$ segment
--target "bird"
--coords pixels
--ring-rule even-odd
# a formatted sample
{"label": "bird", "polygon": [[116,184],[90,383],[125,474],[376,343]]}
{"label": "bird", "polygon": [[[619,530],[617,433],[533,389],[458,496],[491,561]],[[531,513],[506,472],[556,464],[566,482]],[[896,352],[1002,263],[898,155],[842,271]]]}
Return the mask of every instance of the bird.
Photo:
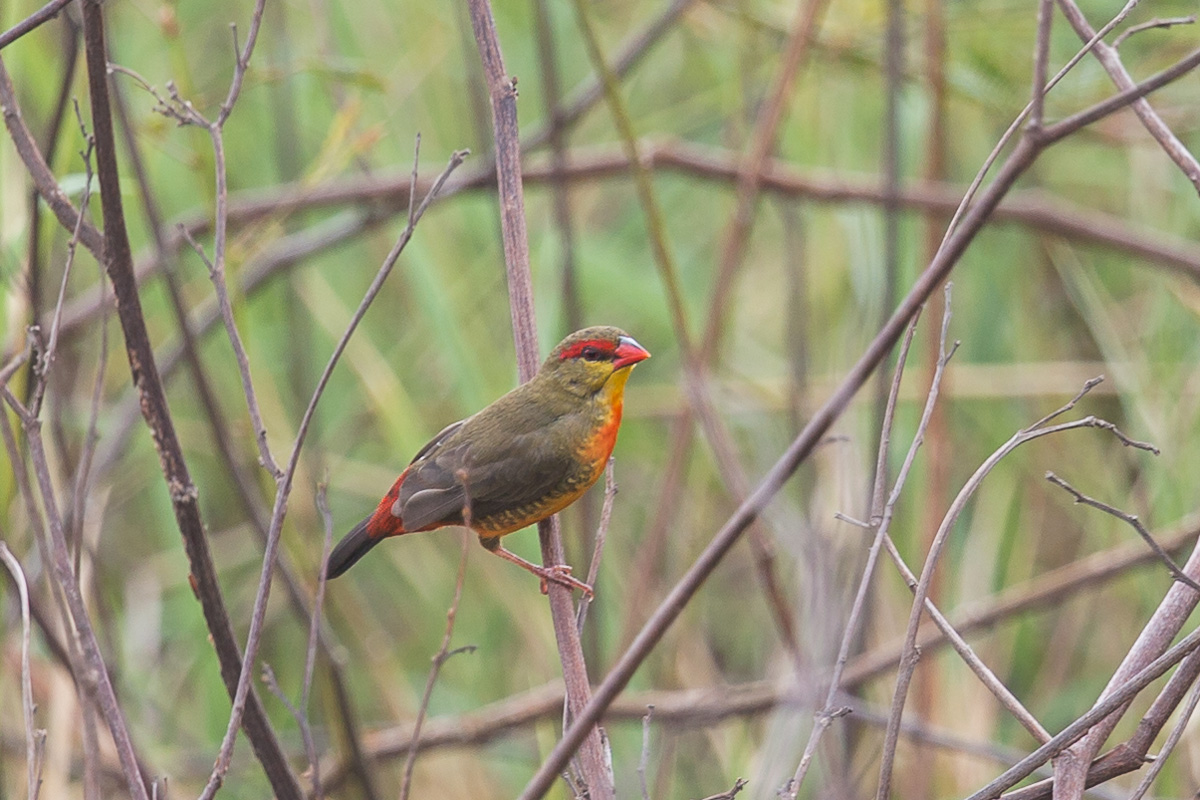
{"label": "bird", "polygon": [[543,595],[550,580],[592,596],[592,587],[572,576],[569,565],[538,566],[503,548],[500,538],[551,516],[580,498],[601,476],[614,447],[622,416],[624,389],[632,368],[651,354],[634,339],[617,327],[599,326],[582,329],[563,338],[544,361],[534,377],[466,419],[448,425],[416,453],[371,514],[351,529],[331,552],[326,568],[327,579],[337,578],[385,538],[450,526],[464,526],[475,532],[484,548],[538,576]]}

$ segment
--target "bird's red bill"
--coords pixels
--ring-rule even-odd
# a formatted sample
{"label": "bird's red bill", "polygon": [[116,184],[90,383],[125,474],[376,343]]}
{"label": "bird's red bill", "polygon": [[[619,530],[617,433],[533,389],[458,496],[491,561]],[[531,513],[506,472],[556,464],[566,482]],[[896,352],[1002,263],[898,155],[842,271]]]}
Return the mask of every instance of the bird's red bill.
{"label": "bird's red bill", "polygon": [[637,343],[631,336],[620,336],[618,346],[614,352],[615,358],[613,364],[614,370],[630,366],[650,357],[650,353]]}

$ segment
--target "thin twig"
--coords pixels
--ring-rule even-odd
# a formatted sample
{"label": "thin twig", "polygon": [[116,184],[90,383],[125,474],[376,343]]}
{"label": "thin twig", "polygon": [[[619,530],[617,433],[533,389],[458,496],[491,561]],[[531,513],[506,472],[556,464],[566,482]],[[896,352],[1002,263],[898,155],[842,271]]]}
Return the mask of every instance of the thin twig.
{"label": "thin twig", "polygon": [[272,693],[283,703],[296,721],[301,733],[310,767],[313,800],[322,800],[323,788],[321,783],[319,758],[308,717],[308,706],[316,655],[321,616],[326,585],[325,565],[328,559],[332,543],[333,519],[327,503],[325,483],[320,483],[316,492],[316,504],[324,524],[324,538],[317,592],[311,616],[299,707],[293,705],[280,688],[269,664],[263,663],[263,679]]}
{"label": "thin twig", "polygon": [[1014,183],[1033,163],[1046,146],[1112,112],[1123,103],[1172,81],[1200,64],[1200,51],[1138,86],[1135,91],[1104,102],[1045,131],[1035,142],[1023,136],[1000,168],[995,179],[965,213],[961,221],[895,311],[839,385],[752,492],[717,533],[660,604],[596,690],[593,699],[559,741],[520,795],[523,800],[544,797],[555,777],[602,714],[711,572],[816,445],[902,334],[913,313],[947,277],[971,241]]}
{"label": "thin twig", "polygon": [[51,0],[47,4],[30,16],[0,34],[0,50],[58,15],[72,0]]}
{"label": "thin twig", "polygon": [[[841,675],[850,657],[850,650],[858,636],[860,622],[882,543],[890,525],[896,497],[907,478],[932,410],[949,356],[946,352],[946,339],[950,316],[950,284],[947,284],[942,316],[941,353],[925,401],[925,408],[892,492],[892,500],[884,505],[883,490],[886,473],[882,466],[887,461],[897,398],[900,394],[900,383],[921,313],[914,314],[896,358],[896,366],[880,426],[880,447],[877,454],[870,524],[857,523],[863,528],[876,530],[868,553],[844,630],[823,706],[817,714],[792,779],[783,790],[787,799],[794,800],[802,785],[821,737],[836,717],[833,713],[834,700],[841,687]],[[849,517],[841,516],[848,522],[853,522]]]}
{"label": "thin twig", "polygon": [[[1041,744],[1047,741],[1052,737],[1040,722],[999,679],[975,653],[963,637],[951,624],[930,598],[926,596],[924,604],[925,609],[941,633],[968,667],[980,680],[984,686],[1009,713]],[[907,565],[890,537],[884,540],[888,554],[911,590],[915,590],[919,582]],[[913,649],[914,656],[909,663],[915,664],[922,651],[918,648]],[[901,664],[905,663],[902,650]]]}
{"label": "thin twig", "polygon": [[447,660],[457,654],[465,652],[474,652],[476,645],[470,645],[450,650],[449,646],[452,636],[459,603],[462,593],[469,550],[470,534],[465,529],[461,536],[461,553],[459,567],[452,601],[446,615],[446,625],[442,642],[438,651],[432,659],[432,663],[414,723],[412,741],[403,769],[403,778],[399,796],[400,800],[408,800],[420,737],[421,729],[427,713],[433,690],[441,669]]}
{"label": "thin twig", "polygon": [[1139,670],[1053,738],[987,785],[970,796],[967,800],[991,800],[1018,783],[1040,766],[1056,756],[1087,733],[1093,726],[1127,704],[1143,689],[1188,655],[1200,648],[1200,629],[1192,633]]}
{"label": "thin twig", "polygon": [[238,680],[229,722],[216,763],[202,796],[203,800],[210,800],[220,786],[229,767],[233,746],[250,689],[249,669],[258,651],[283,520],[302,447],[318,403],[339,360],[349,341],[413,234],[416,222],[420,219],[449,176],[463,161],[467,151],[459,151],[452,154],[447,166],[438,177],[415,213],[413,222],[404,229],[384,261],[337,344],[318,381],[298,428],[288,463],[278,484],[256,597],[252,612],[241,673]]}
{"label": "thin twig", "polygon": [[[940,246],[944,247],[950,235],[957,227],[961,219],[974,200],[976,193],[1003,150],[1020,130],[1022,125],[1033,110],[1033,100],[1031,100],[1012,122],[1001,137],[976,174],[947,226],[945,235]],[[1046,83],[1042,92],[1043,96],[1047,93],[1112,30],[1123,21],[1139,2],[1139,0],[1127,0],[1124,7],[1099,31]]]}
{"label": "thin twig", "polygon": [[[194,239],[186,228],[179,227],[180,233],[204,263],[214,286],[214,290],[221,316],[234,351],[239,373],[258,447],[260,463],[277,482],[281,476],[281,471],[271,453],[251,374],[249,358],[235,320],[225,279],[224,258],[225,243],[221,238],[214,247],[216,256],[210,261],[201,245]],[[216,147],[216,169],[224,170],[224,155],[222,147]],[[219,131],[214,133],[214,137],[220,138]],[[222,200],[218,198],[218,206],[222,206]],[[219,231],[224,228],[218,224]]]}
{"label": "thin twig", "polygon": [[251,421],[256,435],[261,463],[278,485],[283,474],[272,456],[251,375],[249,358],[234,318],[225,276],[226,270],[228,209],[227,172],[223,128],[240,93],[262,20],[266,0],[256,0],[249,32],[244,49],[238,52],[236,42],[236,26],[232,26],[235,50],[235,67],[229,90],[216,118],[209,122],[191,103],[181,99],[173,85],[169,87],[174,104],[166,104],[151,90],[155,97],[159,99],[160,109],[179,120],[200,126],[208,132],[213,148],[215,182],[214,253],[211,261],[187,229],[181,229],[180,233],[205,263],[212,281],[223,320],[235,355]]}
{"label": "thin twig", "polygon": [[[599,570],[618,487],[615,481],[615,460],[611,455],[605,467],[605,492],[586,581],[589,586],[596,586]],[[578,631],[582,634],[591,600],[585,596],[580,601],[576,614],[576,624]]]}
{"label": "thin twig", "polygon": [[642,741],[641,754],[639,762],[638,771],[642,800],[650,800],[647,782],[647,777],[650,747],[650,726],[655,706],[651,704],[646,706],[646,713],[642,720]]}
{"label": "thin twig", "polygon": [[[192,482],[166,399],[140,304],[123,207],[110,96],[104,13],[99,0],[83,0],[85,53],[104,227],[101,257],[113,286],[133,383],[139,396],[139,408],[151,432],[188,557],[191,583],[200,602],[220,663],[222,680],[237,706],[237,692],[243,692],[238,717],[245,711],[247,735],[276,795],[283,800],[301,797],[301,790],[255,692],[246,700],[251,670],[243,667],[216,574],[200,512],[196,485]],[[0,74],[0,92],[5,78]]]}
{"label": "thin twig", "polygon": [[[185,360],[199,404],[205,415],[217,453],[257,535],[265,545],[268,536],[270,514],[255,491],[256,481],[234,449],[233,443],[209,377],[200,358],[196,338],[211,326],[197,326],[190,320],[173,264],[181,237],[173,237],[164,222],[153,192],[120,83],[113,81],[114,97],[134,176],[140,188],[139,194],[148,226],[153,237],[155,256],[164,266],[162,271],[166,291],[180,331],[181,349],[176,351]],[[318,626],[318,643],[326,659],[340,726],[368,800],[376,800],[378,794],[361,759],[361,735],[346,691],[344,669],[336,649],[339,645],[328,626]],[[311,628],[314,609],[285,553],[281,554],[278,564],[279,576],[283,581],[293,613]],[[132,423],[122,423],[108,435],[109,454],[124,452],[123,442]],[[179,358],[169,356],[159,361],[163,379],[170,379]],[[255,284],[244,279],[256,269],[253,261],[241,271],[241,294],[248,295]],[[156,92],[141,77],[122,67],[110,64],[111,71],[131,74],[133,79],[155,96]],[[219,315],[214,298],[211,319],[215,322]],[[307,699],[300,703],[307,715]],[[107,332],[102,320],[101,326],[102,338]],[[113,464],[110,458],[101,460],[102,464]],[[134,415],[124,414],[126,420],[136,419]],[[284,236],[277,245],[293,237]]]}
{"label": "thin twig", "polygon": [[740,777],[735,780],[734,784],[729,790],[703,798],[703,800],[733,800],[736,796],[744,787],[748,785],[748,781]]}
{"label": "thin twig", "polygon": [[29,404],[29,411],[35,417],[39,416],[44,393],[48,382],[47,377],[55,359],[67,287],[90,200],[93,174],[92,159],[95,144],[94,138],[87,133],[76,101],[75,110],[85,141],[85,148],[80,153],[85,172],[85,184],[79,207],[79,215],[67,247],[67,256],[60,284],[59,292],[53,312],[48,341],[34,365],[34,370],[37,376]]}
{"label": "thin twig", "polygon": [[1053,420],[1073,407],[1092,388],[1099,383],[1099,378],[1087,382],[1078,394],[1068,403],[1029,426],[1019,431],[988,457],[964,485],[946,512],[929,548],[914,594],[914,601],[910,613],[901,663],[898,671],[887,735],[885,739],[881,761],[877,800],[885,800],[890,791],[899,728],[909,688],[915,668],[916,640],[922,614],[925,610],[930,585],[943,548],[956,521],[983,480],[1005,456],[1021,445],[1040,437],[1078,428],[1100,428],[1110,431],[1125,445],[1156,452],[1152,446],[1128,438],[1109,422],[1090,416],[1076,421],[1051,425]]}
{"label": "thin twig", "polygon": [[1065,490],[1075,498],[1075,502],[1090,506],[1109,514],[1129,524],[1147,544],[1177,580],[1200,592],[1200,584],[1184,573],[1170,556],[1157,542],[1136,516],[1129,514],[1103,502],[1084,495],[1064,480],[1051,471],[1047,471],[1045,476],[1047,480]]}
{"label": "thin twig", "polygon": [[1155,18],[1143,23],[1131,26],[1113,39],[1111,47],[1118,48],[1128,38],[1138,33],[1154,29],[1165,29],[1176,26],[1195,24],[1198,15],[1193,14],[1185,16],[1170,18]]}
{"label": "thin twig", "polygon": [[324,538],[317,587],[311,617],[301,698],[301,707],[307,711],[313,677],[316,651],[320,632],[322,612],[327,585],[326,567],[331,549],[333,536],[333,519],[327,498],[328,483],[327,479],[316,486],[315,503],[323,522]]}
{"label": "thin twig", "polygon": [[274,672],[269,663],[263,662],[262,667],[262,679],[268,689],[284,706],[295,721],[300,732],[307,758],[310,766],[314,800],[321,800],[323,795],[320,781],[319,760],[315,742],[304,706],[298,707],[291,702],[284,691],[279,686]]}
{"label": "thin twig", "polygon": [[4,541],[0,539],[0,561],[4,562],[18,591],[21,615],[22,634],[21,643],[21,679],[22,705],[26,744],[27,793],[28,800],[36,800],[39,789],[37,746],[38,733],[34,726],[34,705],[32,693],[30,657],[31,632],[28,589],[24,573],[19,562],[11,552]]}
{"label": "thin twig", "polygon": [[85,681],[87,690],[99,709],[111,734],[129,793],[136,800],[148,800],[146,786],[142,778],[123,711],[119,705],[90,620],[72,564],[42,439],[40,424],[6,386],[0,388],[4,398],[22,421],[49,529],[53,573],[65,597],[87,671],[87,676],[77,676]]}
{"label": "thin twig", "polygon": [[[1131,104],[1132,109],[1150,135],[1196,188],[1200,192],[1200,163],[1144,98],[1140,98]],[[1134,81],[1124,66],[1116,46],[1098,42],[1094,48],[1093,53],[1119,90],[1128,90],[1134,86]],[[1089,22],[1074,0],[1059,0],[1059,4],[1065,16],[1080,38],[1086,40],[1094,35]]]}
{"label": "thin twig", "polygon": [[[23,118],[13,85],[2,60],[0,57],[0,109],[16,150],[35,188],[65,230],[73,230],[77,225],[80,214],[61,187],[46,161]],[[104,257],[104,235],[90,222],[83,222],[80,241],[98,260]]]}
{"label": "thin twig", "polygon": [[1048,70],[1050,40],[1053,15],[1053,0],[1039,0],[1037,20],[1037,32],[1034,50],[1034,65],[1029,117],[1029,128],[1035,133],[1043,126],[1045,96],[1047,89],[1046,81]]}
{"label": "thin twig", "polygon": [[1141,800],[1149,789],[1166,763],[1167,758],[1175,748],[1186,729],[1189,721],[1200,700],[1200,683],[1197,683],[1192,689],[1175,725],[1164,744],[1154,758],[1150,768],[1134,792],[1130,795],[1129,800]]}

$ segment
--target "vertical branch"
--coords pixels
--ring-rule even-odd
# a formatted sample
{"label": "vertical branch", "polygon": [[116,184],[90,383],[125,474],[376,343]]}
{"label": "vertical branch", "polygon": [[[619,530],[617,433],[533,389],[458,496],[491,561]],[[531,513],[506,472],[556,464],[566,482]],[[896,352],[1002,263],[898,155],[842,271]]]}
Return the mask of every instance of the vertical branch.
{"label": "vertical branch", "polygon": [[[537,372],[538,350],[521,177],[515,84],[505,71],[489,0],[469,0],[470,14],[492,105],[498,189],[501,205],[501,219],[510,306],[520,380],[527,381]],[[574,718],[590,703],[591,691],[578,631],[575,625],[570,588],[551,582],[548,586],[549,600],[570,709]],[[611,798],[614,790],[602,731],[598,725],[591,725],[581,752],[582,776],[594,800]],[[543,560],[546,565],[563,563],[563,551],[557,516],[538,524]]]}
{"label": "vertical branch", "polygon": [[[215,572],[199,510],[197,489],[191,480],[175,430],[145,324],[132,266],[132,256],[125,226],[107,81],[107,56],[102,5],[96,0],[83,2],[84,39],[101,200],[105,220],[103,262],[113,286],[133,382],[164,473],[190,565],[192,585],[201,605],[220,662],[222,677],[231,696],[235,694],[242,664]],[[303,794],[292,772],[257,697],[253,692],[245,719],[247,734],[278,798],[301,798]]]}
{"label": "vertical branch", "polygon": [[26,743],[27,794],[28,800],[36,800],[38,794],[37,739],[34,724],[34,707],[32,695],[30,660],[31,632],[28,589],[24,573],[19,563],[10,551],[3,540],[0,540],[0,561],[4,562],[18,591],[20,606],[22,631],[21,646],[21,679],[22,705]]}
{"label": "vertical branch", "polygon": [[[413,772],[420,741],[420,734],[428,709],[434,687],[441,669],[445,662],[458,653],[472,652],[476,649],[474,645],[450,650],[449,646],[453,633],[458,608],[463,588],[471,535],[468,530],[463,530],[461,537],[461,555],[453,597],[446,615],[446,625],[442,642],[438,652],[434,656],[412,731],[410,744],[403,769],[403,779],[399,796],[400,800],[408,800]],[[469,508],[464,504],[465,517],[469,517]]]}
{"label": "vertical branch", "polygon": [[[1196,189],[1200,191],[1200,164],[1184,143],[1175,135],[1146,99],[1141,99],[1132,104],[1132,109],[1148,132],[1157,142],[1193,185]],[[1093,32],[1090,24],[1076,3],[1071,0],[1059,0],[1059,5],[1069,23],[1082,40],[1095,42],[1093,52],[1117,87],[1123,91],[1132,87],[1134,82],[1122,62],[1116,46],[1107,44],[1099,39],[1105,31]]]}
{"label": "vertical branch", "polygon": [[[806,776],[818,743],[831,722],[837,717],[840,710],[834,708],[833,703],[840,689],[841,676],[849,657],[849,651],[857,636],[867,594],[883,540],[886,535],[889,522],[885,515],[891,509],[883,503],[884,483],[882,464],[886,461],[890,448],[890,439],[895,407],[908,354],[919,316],[912,320],[899,350],[896,367],[882,418],[875,483],[869,527],[876,527],[876,534],[868,552],[862,576],[849,612],[823,706],[817,713],[809,738],[791,781],[786,785],[781,795],[790,800],[794,800]],[[903,470],[896,484],[902,484],[905,476]],[[933,402],[927,402],[927,413]],[[915,446],[910,449],[910,454],[915,450]]]}
{"label": "vertical branch", "polygon": [[[410,213],[408,223],[389,252],[334,349],[316,385],[297,430],[287,465],[279,477],[258,585],[246,640],[245,665],[253,664],[259,649],[284,518],[303,446],[317,407],[332,374],[351,338],[394,267],[399,256],[412,237],[417,223],[439,192],[452,171],[460,165],[466,153],[462,151],[453,153],[447,166],[435,180],[419,207]],[[244,667],[236,681],[230,718],[215,765],[201,798],[212,798],[220,787],[231,762],[236,733],[244,714],[248,709],[247,703],[254,695],[251,687],[250,670]]]}
{"label": "vertical branch", "polygon": [[[884,125],[881,155],[883,170],[883,215],[884,219],[883,294],[880,310],[882,324],[894,306],[899,267],[899,225],[900,157],[901,139],[899,115],[900,97],[904,84],[904,0],[887,0],[884,60]],[[878,424],[882,430],[889,394],[889,388],[886,373],[880,371],[876,377],[876,392],[873,424]],[[887,483],[887,460],[880,460],[876,469],[882,471],[874,477],[874,486],[880,488]]]}
{"label": "vertical branch", "polygon": [[572,331],[583,327],[581,304],[576,273],[574,233],[570,202],[570,186],[564,175],[567,165],[567,132],[560,103],[561,87],[548,0],[534,0],[535,40],[541,72],[542,86],[548,119],[548,137],[551,150],[551,178],[553,213],[559,236],[561,271],[562,299],[566,330]]}
{"label": "vertical branch", "polygon": [[[65,57],[59,91],[50,119],[45,144],[42,149],[49,162],[53,161],[72,91],[78,63],[79,45],[79,27],[68,18],[62,32],[63,39],[62,50]],[[37,190],[30,190],[28,207],[29,227],[27,254],[28,271],[28,301],[31,324],[37,324],[41,318],[43,301],[42,296],[43,269],[41,265],[41,206]],[[27,387],[31,389],[34,384],[31,380]],[[31,396],[26,394],[26,403]]]}
{"label": "vertical branch", "polygon": [[142,778],[124,715],[117,701],[72,565],[61,516],[59,513],[42,439],[40,422],[13,396],[7,387],[1,387],[4,397],[22,420],[50,533],[52,569],[58,584],[66,599],[71,618],[77,633],[86,673],[79,676],[91,697],[99,708],[112,737],[130,795],[136,800],[150,800]]}
{"label": "vertical branch", "polygon": [[1053,17],[1053,0],[1040,0],[1037,21],[1037,36],[1034,51],[1034,64],[1031,94],[1029,122],[1030,131],[1036,132],[1042,128],[1044,120],[1044,105],[1047,88],[1047,81],[1051,25]]}

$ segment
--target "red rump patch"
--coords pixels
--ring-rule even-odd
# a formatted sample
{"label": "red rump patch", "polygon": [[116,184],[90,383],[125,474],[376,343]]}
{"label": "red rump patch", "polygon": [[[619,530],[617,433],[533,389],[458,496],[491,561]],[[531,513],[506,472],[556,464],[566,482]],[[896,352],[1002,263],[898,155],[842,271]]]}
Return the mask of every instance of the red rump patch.
{"label": "red rump patch", "polygon": [[560,360],[580,357],[585,349],[590,347],[598,350],[605,355],[612,355],[618,346],[613,342],[601,339],[593,339],[580,342],[575,344],[563,351],[560,357]]}
{"label": "red rump patch", "polygon": [[392,509],[399,495],[400,487],[404,480],[408,470],[406,469],[397,479],[391,488],[381,501],[372,515],[367,525],[367,532],[370,537],[375,539],[402,534],[406,532],[401,519],[392,514]]}

